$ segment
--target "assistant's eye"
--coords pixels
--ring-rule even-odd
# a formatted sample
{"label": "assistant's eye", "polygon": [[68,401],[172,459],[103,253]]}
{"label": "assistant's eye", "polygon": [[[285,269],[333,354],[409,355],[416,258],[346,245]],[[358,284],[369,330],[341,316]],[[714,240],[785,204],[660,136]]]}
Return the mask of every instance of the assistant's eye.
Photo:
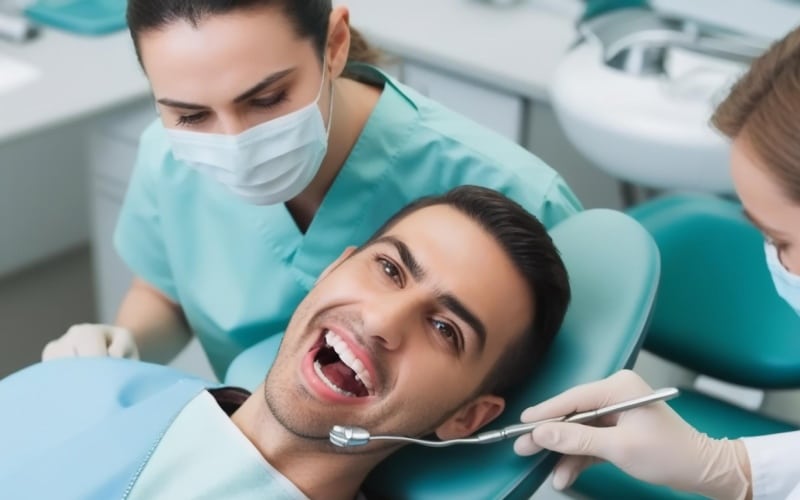
{"label": "assistant's eye", "polygon": [[190,126],[195,125],[200,123],[208,117],[208,113],[204,111],[188,115],[183,115],[179,116],[176,122],[176,125],[181,126]]}
{"label": "assistant's eye", "polygon": [[390,260],[386,258],[382,257],[377,257],[376,260],[381,267],[382,272],[387,276],[393,280],[398,286],[403,286],[403,279],[402,274],[397,266]]}
{"label": "assistant's eye", "polygon": [[774,247],[779,253],[788,249],[789,244],[783,241],[779,241],[768,235],[764,235],[765,241],[770,245]]}
{"label": "assistant's eye", "polygon": [[286,101],[287,96],[287,92],[285,90],[280,92],[273,96],[258,99],[254,99],[249,102],[256,108],[270,109],[275,107]]}
{"label": "assistant's eye", "polygon": [[460,349],[460,338],[457,330],[450,324],[444,321],[433,319],[432,323],[434,327],[437,331],[444,339],[452,344],[456,349]]}

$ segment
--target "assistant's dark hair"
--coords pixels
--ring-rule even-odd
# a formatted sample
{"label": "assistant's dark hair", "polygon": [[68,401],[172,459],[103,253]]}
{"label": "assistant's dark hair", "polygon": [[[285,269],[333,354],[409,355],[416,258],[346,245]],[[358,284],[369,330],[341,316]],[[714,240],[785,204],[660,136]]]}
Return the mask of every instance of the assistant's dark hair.
{"label": "assistant's dark hair", "polygon": [[[331,0],[149,0],[128,0],[127,11],[127,19],[137,56],[141,64],[141,56],[139,46],[139,37],[143,32],[160,29],[169,24],[178,21],[185,21],[195,26],[205,17],[260,7],[278,7],[292,24],[295,31],[301,38],[311,38],[321,61],[326,44],[329,18],[332,9]],[[361,34],[351,28],[351,40],[348,62],[377,63],[380,59],[378,51],[372,49]]]}
{"label": "assistant's dark hair", "polygon": [[564,319],[571,295],[567,272],[558,252],[544,226],[520,205],[496,191],[478,186],[460,186],[442,195],[422,198],[406,206],[389,219],[372,237],[365,246],[382,236],[401,219],[420,209],[436,205],[446,205],[456,209],[476,222],[498,242],[524,279],[532,296],[533,323],[508,346],[486,378],[478,391],[483,394],[489,393],[505,397],[510,395],[510,391],[529,378],[548,350]]}

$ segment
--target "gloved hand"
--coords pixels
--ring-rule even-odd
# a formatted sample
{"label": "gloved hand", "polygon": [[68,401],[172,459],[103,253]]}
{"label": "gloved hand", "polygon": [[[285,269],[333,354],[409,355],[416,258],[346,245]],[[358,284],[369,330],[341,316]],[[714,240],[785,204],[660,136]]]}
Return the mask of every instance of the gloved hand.
{"label": "gloved hand", "polygon": [[104,356],[135,359],[139,359],[139,353],[133,336],[130,331],[124,328],[110,325],[98,324],[82,324],[72,326],[63,336],[48,343],[42,353],[42,361],[66,357],[75,357]]}
{"label": "gloved hand", "polygon": [[[514,451],[521,455],[530,455],[544,448],[564,454],[554,470],[553,487],[563,489],[571,485],[583,469],[600,460],[609,461],[630,475],[644,481],[702,494],[713,498],[746,499],[750,491],[750,468],[746,448],[740,440],[717,440],[695,430],[664,402],[658,402],[646,406],[602,417],[590,425],[567,423],[548,423],[517,439],[514,444]],[[648,384],[632,371],[624,370],[606,379],[576,387],[523,412],[521,419],[526,422],[595,409],[652,392]]]}

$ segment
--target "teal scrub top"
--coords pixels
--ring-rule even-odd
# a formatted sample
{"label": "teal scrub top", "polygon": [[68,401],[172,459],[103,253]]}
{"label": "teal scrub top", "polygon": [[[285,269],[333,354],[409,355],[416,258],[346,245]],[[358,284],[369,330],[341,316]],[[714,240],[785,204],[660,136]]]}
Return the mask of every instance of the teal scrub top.
{"label": "teal scrub top", "polygon": [[138,157],[115,233],[116,250],[134,273],[181,306],[192,331],[198,337],[217,376],[222,380],[234,356],[265,338],[282,333],[297,305],[311,288],[318,275],[348,246],[362,244],[394,213],[420,196],[439,194],[460,185],[479,185],[495,189],[514,199],[550,227],[581,209],[580,203],[557,172],[522,147],[427,98],[372,67],[361,66],[362,75],[384,88],[377,104],[305,234],[300,231],[284,205],[258,206],[245,203],[220,185],[173,157],[163,126],[157,120],[142,135]]}

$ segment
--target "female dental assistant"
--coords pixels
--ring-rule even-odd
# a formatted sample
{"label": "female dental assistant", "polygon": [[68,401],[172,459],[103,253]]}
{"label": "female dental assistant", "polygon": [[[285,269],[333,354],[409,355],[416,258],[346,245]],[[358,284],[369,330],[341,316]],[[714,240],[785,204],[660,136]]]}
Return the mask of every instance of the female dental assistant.
{"label": "female dental assistant", "polygon": [[125,356],[160,362],[169,361],[194,333],[199,338],[217,375],[222,379],[231,360],[244,349],[283,330],[291,314],[321,272],[347,246],[362,243],[388,217],[411,200],[464,184],[482,185],[503,192],[551,226],[580,209],[580,205],[559,174],[519,146],[451,112],[402,85],[368,64],[369,47],[350,28],[347,8],[331,8],[331,0],[245,0],[222,2],[207,0],[129,0],[128,22],[140,61],[150,81],[161,118],[144,132],[136,165],[115,234],[117,251],[137,276],[121,306],[115,325],[78,325],[45,347],[42,358],[93,355]]}
{"label": "female dental assistant", "polygon": [[[515,450],[524,456],[545,448],[565,454],[554,473],[554,486],[560,490],[571,484],[583,468],[599,459],[610,461],[629,474],[641,480],[724,499],[800,499],[800,431],[734,440],[716,440],[696,431],[664,403],[624,413],[604,423],[603,428],[561,423],[544,425],[515,442]],[[764,234],[766,261],[778,294],[800,315],[800,27],[788,35],[757,60],[716,111],[712,121],[718,129],[732,139],[731,172],[739,198],[750,217]],[[652,391],[634,372],[624,371],[601,381],[577,387],[525,411],[521,420],[527,421],[591,409]]]}

